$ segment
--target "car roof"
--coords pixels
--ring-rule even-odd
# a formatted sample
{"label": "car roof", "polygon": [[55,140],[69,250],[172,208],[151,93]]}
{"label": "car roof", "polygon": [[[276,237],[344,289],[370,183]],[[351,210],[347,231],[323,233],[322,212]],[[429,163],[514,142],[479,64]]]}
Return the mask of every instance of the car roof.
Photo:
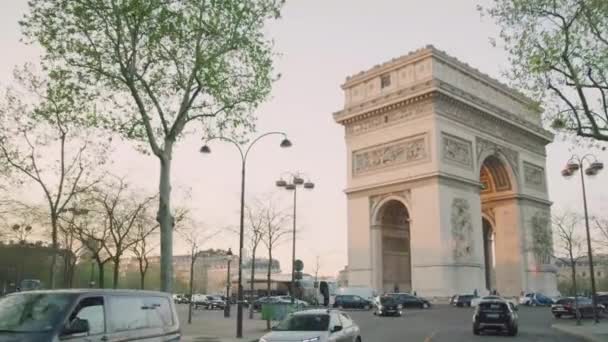
{"label": "car roof", "polygon": [[168,297],[172,294],[158,291],[140,290],[118,289],[82,289],[67,289],[45,290],[39,290],[19,292],[12,293],[11,295],[27,293],[28,294],[75,294],[79,295],[84,294],[91,294],[110,295],[114,294],[129,295],[145,295],[164,296]]}
{"label": "car roof", "polygon": [[339,313],[341,312],[337,310],[325,309],[311,309],[307,310],[304,310],[295,312],[294,315],[325,315],[329,314],[333,312],[335,313]]}

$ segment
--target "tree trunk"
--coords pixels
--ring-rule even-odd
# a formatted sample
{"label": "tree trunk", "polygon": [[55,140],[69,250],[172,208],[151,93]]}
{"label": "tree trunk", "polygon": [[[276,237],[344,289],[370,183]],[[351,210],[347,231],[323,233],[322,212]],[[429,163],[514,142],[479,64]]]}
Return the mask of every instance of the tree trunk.
{"label": "tree trunk", "polygon": [[144,263],[143,259],[138,259],[139,263],[140,279],[140,289],[144,290],[145,288],[145,275],[147,270],[145,269],[148,267],[144,268],[143,261]]}
{"label": "tree trunk", "polygon": [[[270,296],[271,290],[271,272],[272,252],[272,246],[270,243],[269,252],[269,258],[267,270],[267,296]],[[271,330],[271,325],[270,320],[266,320],[267,330]]]}
{"label": "tree trunk", "polygon": [[189,295],[190,299],[189,303],[188,320],[188,324],[191,324],[192,320],[192,300],[193,290],[194,270],[195,257],[193,253],[191,256],[190,272],[189,287]]}
{"label": "tree trunk", "polygon": [[171,214],[170,197],[171,199],[171,165],[173,140],[165,140],[164,149],[164,156],[160,158],[161,167],[159,191],[159,206],[157,220],[160,225],[161,251],[161,291],[167,292],[171,293],[173,288],[173,251],[172,253],[174,219]]}
{"label": "tree trunk", "polygon": [[55,289],[55,282],[56,272],[55,272],[58,241],[57,233],[58,231],[58,219],[57,214],[51,213],[51,217],[52,239],[52,247],[51,266],[49,272],[49,286],[51,289]]}
{"label": "tree trunk", "polygon": [[98,262],[98,266],[99,270],[98,275],[98,287],[103,289],[105,284],[104,283],[104,278],[105,274],[104,269],[105,263]]}
{"label": "tree trunk", "polygon": [[[251,278],[250,287],[250,292],[249,299],[253,298],[255,275],[255,263],[256,249],[255,245],[252,251],[252,260],[251,271],[251,275],[250,280]],[[249,318],[253,320],[254,313],[253,306],[253,302],[251,302],[249,306]]]}
{"label": "tree trunk", "polygon": [[120,259],[120,255],[116,255],[116,256],[113,261],[114,265],[113,266],[113,288],[116,289],[118,288],[119,280]]}

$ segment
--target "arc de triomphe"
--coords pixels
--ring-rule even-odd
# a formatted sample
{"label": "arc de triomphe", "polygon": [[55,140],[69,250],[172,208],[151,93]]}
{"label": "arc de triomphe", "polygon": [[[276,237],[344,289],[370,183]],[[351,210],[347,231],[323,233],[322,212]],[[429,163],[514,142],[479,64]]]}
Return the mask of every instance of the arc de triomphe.
{"label": "arc de triomphe", "polygon": [[540,291],[547,294],[556,294],[555,268],[551,265],[552,245],[550,225],[550,212],[545,171],[545,147],[554,137],[541,127],[541,114],[530,99],[441,51],[429,46],[348,78],[342,87],[345,93],[345,108],[334,114],[334,120],[344,126],[348,158],[347,196],[348,202],[348,242],[349,286],[370,286],[380,291],[414,291],[423,296],[440,296],[496,289],[503,295],[517,295],[522,291]]}

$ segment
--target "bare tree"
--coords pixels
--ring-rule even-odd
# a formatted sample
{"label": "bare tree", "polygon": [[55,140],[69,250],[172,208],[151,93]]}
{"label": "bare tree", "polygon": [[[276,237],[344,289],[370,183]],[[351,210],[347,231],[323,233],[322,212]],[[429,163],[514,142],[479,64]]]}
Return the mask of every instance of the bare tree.
{"label": "bare tree", "polygon": [[[571,269],[572,283],[572,292],[577,299],[577,289],[576,268],[578,261],[586,255],[585,250],[585,238],[579,233],[577,228],[582,220],[578,216],[572,213],[565,213],[565,214],[553,216],[553,225],[555,240],[555,257]],[[580,324],[580,316],[578,313],[578,302],[575,298],[575,309],[577,313],[577,319]]]}
{"label": "bare tree", "polygon": [[[76,195],[83,192],[97,182],[91,172],[104,162],[104,144],[92,144],[91,138],[98,135],[87,135],[82,120],[75,119],[77,115],[87,111],[86,104],[74,100],[72,95],[77,91],[75,85],[65,81],[58,73],[53,79],[43,79],[35,75],[28,67],[15,71],[15,84],[17,88],[8,89],[0,106],[0,163],[0,169],[10,170],[15,181],[20,183],[31,181],[38,185],[48,206],[48,213],[51,229],[52,248],[57,251],[59,246],[58,239],[60,217]],[[53,253],[49,276],[50,287],[55,287],[56,253]]]}
{"label": "bare tree", "polygon": [[[105,285],[105,265],[113,259],[106,252],[105,246],[109,243],[110,239],[109,225],[107,224],[105,216],[94,210],[87,209],[88,213],[79,222],[79,224],[72,226],[76,234],[93,261],[95,262],[98,268],[98,286],[103,289]],[[90,199],[79,203],[81,206],[90,208],[93,206]]]}
{"label": "bare tree", "polygon": [[[154,243],[149,239],[157,233],[159,226],[156,222],[151,222],[142,218],[137,220],[135,230],[135,242],[131,247],[131,251],[137,260],[140,277],[140,289],[145,289],[145,280],[146,274],[149,268],[149,259],[150,253],[158,247],[158,243]],[[154,226],[152,230],[149,229],[150,225]]]}
{"label": "bare tree", "polygon": [[[251,253],[251,263],[250,286],[250,296],[253,296],[255,285],[255,275],[256,253],[258,248],[264,237],[266,226],[265,221],[266,219],[263,207],[260,206],[259,200],[254,206],[246,206],[245,209],[247,224],[247,228],[246,237],[248,246]],[[253,305],[249,305],[249,318],[253,320],[254,312]]]}
{"label": "bare tree", "polygon": [[209,231],[203,227],[205,226],[190,219],[187,219],[185,224],[186,228],[177,230],[184,241],[187,245],[189,250],[190,260],[189,294],[190,298],[188,317],[188,324],[191,324],[192,320],[192,310],[193,302],[192,297],[193,293],[194,273],[194,268],[196,261],[201,255],[203,245],[209,240],[219,233],[216,231]]}
{"label": "bare tree", "polygon": [[600,245],[602,249],[608,250],[608,220],[606,219],[594,218],[594,224],[596,229],[598,233],[598,237],[596,240],[596,244]]}
{"label": "bare tree", "polygon": [[[268,255],[267,278],[267,295],[270,295],[271,291],[271,272],[272,268],[273,252],[280,243],[284,242],[286,237],[291,232],[286,225],[290,216],[285,210],[278,209],[273,203],[272,199],[268,199],[264,205],[261,213],[265,227],[262,241],[267,249]],[[267,329],[270,329],[270,321],[267,321]]]}
{"label": "bare tree", "polygon": [[[128,250],[139,241],[140,237],[135,234],[136,227],[139,220],[145,220],[146,215],[149,215],[148,210],[157,196],[142,196],[136,191],[129,191],[129,185],[124,178],[116,177],[111,177],[114,179],[105,182],[100,186],[94,188],[92,198],[97,205],[98,209],[105,217],[104,221],[108,227],[109,237],[108,243],[103,244],[106,254],[111,258],[113,265],[113,287],[117,288],[119,280],[119,274],[121,259]],[[155,224],[151,225],[147,225],[141,235],[145,238],[156,229],[158,225]]]}

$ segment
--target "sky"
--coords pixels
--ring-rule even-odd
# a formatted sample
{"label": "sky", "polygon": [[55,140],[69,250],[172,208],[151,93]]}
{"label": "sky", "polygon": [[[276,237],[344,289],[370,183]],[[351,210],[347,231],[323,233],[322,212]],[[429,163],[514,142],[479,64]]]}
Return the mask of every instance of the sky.
{"label": "sky", "polygon": [[[492,47],[489,38],[497,36],[497,28],[489,18],[481,18],[475,5],[489,3],[483,0],[288,0],[281,19],[268,25],[267,34],[275,40],[276,68],[282,77],[274,86],[271,98],[256,111],[258,118],[258,133],[276,130],[286,132],[293,145],[290,149],[279,149],[280,137],[268,137],[255,146],[248,159],[246,185],[246,199],[272,195],[282,207],[291,208],[291,198],[287,192],[276,189],[274,182],[285,171],[302,172],[316,184],[314,191],[299,191],[297,211],[298,225],[297,256],[305,262],[304,271],[310,272],[318,255],[320,260],[320,274],[333,276],[347,264],[346,228],[346,152],[343,127],[333,122],[332,113],[342,108],[344,98],[340,86],[348,76],[430,44],[490,75],[502,80],[500,73],[508,68],[506,54],[498,47]],[[180,142],[174,154],[173,177],[174,189],[191,189],[191,195],[186,204],[207,230],[238,226],[240,190],[240,159],[234,147],[218,142],[212,144],[212,154],[200,155],[201,137],[193,135]],[[17,23],[27,8],[27,0],[1,0],[0,5],[0,75],[0,85],[5,86],[9,81],[14,66],[39,60],[40,49],[20,43],[20,30]],[[559,172],[571,154],[572,145],[559,139],[547,147],[547,171],[549,190],[554,212],[569,210],[582,211],[579,179],[564,180]],[[113,155],[113,172],[125,176],[137,186],[153,191],[157,189],[159,169],[156,158],[138,154],[129,143],[117,147]],[[599,214],[608,210],[607,171],[590,181],[588,193],[591,212]],[[239,249],[236,235],[225,232],[207,243],[207,247]],[[280,246],[274,254],[280,259],[284,271],[288,271],[291,258],[291,245],[289,241]],[[186,253],[183,243],[176,241],[175,254]],[[594,151],[602,159],[608,163],[608,152]]]}

